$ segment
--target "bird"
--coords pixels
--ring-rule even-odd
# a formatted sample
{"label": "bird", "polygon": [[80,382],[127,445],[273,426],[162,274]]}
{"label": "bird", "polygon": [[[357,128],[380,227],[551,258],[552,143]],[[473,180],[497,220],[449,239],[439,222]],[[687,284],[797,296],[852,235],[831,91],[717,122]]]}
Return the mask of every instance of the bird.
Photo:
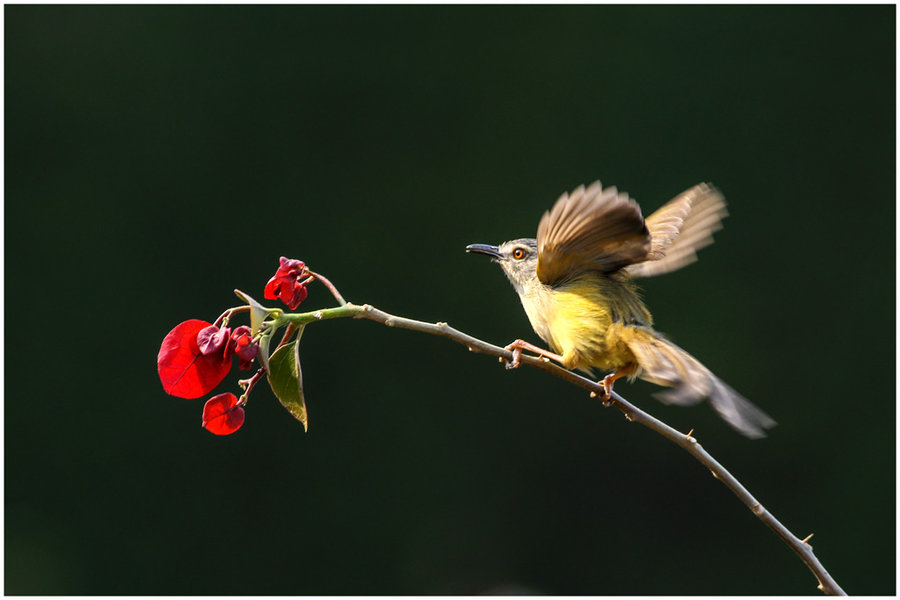
{"label": "bird", "polygon": [[630,382],[637,378],[668,388],[654,395],[666,404],[693,405],[707,398],[714,409],[726,422],[748,438],[762,438],[776,423],[772,418],[717,377],[707,367],[655,329],[652,317],[641,297],[635,279],[672,272],[696,261],[697,251],[711,244],[727,212],[723,195],[712,183],[701,183],[681,193],[645,219],[637,202],[613,186],[604,188],[598,181],[562,194],[550,210],[544,213],[538,225],[536,238],[519,238],[497,245],[469,244],[465,251],[485,255],[500,266],[518,294],[534,332],[550,347],[549,351],[518,338],[505,348],[514,353],[506,368],[517,368],[523,349],[555,361],[568,369],[577,369],[592,375],[596,369],[608,373],[601,381],[608,402],[615,381],[625,376]]}

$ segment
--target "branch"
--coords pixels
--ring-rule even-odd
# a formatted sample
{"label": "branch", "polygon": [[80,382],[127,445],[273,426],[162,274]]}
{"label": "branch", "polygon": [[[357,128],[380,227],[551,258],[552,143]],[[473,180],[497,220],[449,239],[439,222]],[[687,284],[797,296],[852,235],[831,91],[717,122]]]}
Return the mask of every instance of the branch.
{"label": "branch", "polygon": [[[690,434],[683,434],[630,403],[613,390],[609,403],[619,409],[629,421],[639,423],[678,445],[710,470],[712,474],[734,493],[764,524],[776,533],[800,558],[819,580],[818,589],[829,595],[847,595],[814,555],[812,546],[807,543],[811,535],[802,540],[793,534],[776,518],[726,469],[707,452]],[[275,325],[286,323],[301,325],[318,320],[347,317],[368,319],[388,326],[411,330],[440,336],[467,346],[470,351],[494,356],[504,360],[513,360],[512,352],[459,331],[442,322],[431,323],[395,316],[368,305],[357,305],[346,303],[339,307],[301,314],[285,314],[277,319]],[[521,354],[520,364],[542,370],[598,395],[604,395],[605,391],[602,385],[559,366],[547,359]]]}
{"label": "branch", "polygon": [[347,304],[346,300],[342,296],[333,284],[327,278],[320,274],[310,271],[311,276],[315,279],[319,280],[332,294],[338,302],[339,304],[343,306]]}

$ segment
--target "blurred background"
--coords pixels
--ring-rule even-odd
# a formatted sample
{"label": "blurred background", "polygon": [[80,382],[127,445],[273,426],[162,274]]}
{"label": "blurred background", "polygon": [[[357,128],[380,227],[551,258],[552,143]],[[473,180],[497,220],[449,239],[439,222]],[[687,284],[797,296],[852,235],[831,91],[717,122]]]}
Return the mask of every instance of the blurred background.
{"label": "blurred background", "polygon": [[[563,382],[528,368],[507,373],[496,361],[439,338],[349,319],[312,325],[303,336],[301,354],[310,421],[306,435],[263,384],[251,395],[244,427],[232,437],[217,437],[199,428],[203,401],[165,396],[154,367],[161,339],[185,318],[216,319],[242,289],[259,298],[281,255],[302,259],[332,280],[349,300],[417,319],[440,320],[498,345],[522,337],[537,342],[514,292],[497,267],[464,251],[464,245],[534,235],[539,217],[562,192],[597,179],[626,191],[648,212],[699,181],[713,181],[726,193],[731,216],[696,265],[643,283],[659,328],[780,422],[767,440],[749,441],[730,429],[708,406],[670,407],[655,401],[650,384],[617,385],[623,396],[697,439],[794,533],[810,540],[823,564],[849,594],[895,594],[895,6],[603,6],[5,6],[5,374],[5,592],[9,594],[818,594],[814,577],[794,554],[699,463],[675,446]],[[302,310],[333,305],[324,288],[314,286]],[[236,369],[217,391],[238,391]]]}

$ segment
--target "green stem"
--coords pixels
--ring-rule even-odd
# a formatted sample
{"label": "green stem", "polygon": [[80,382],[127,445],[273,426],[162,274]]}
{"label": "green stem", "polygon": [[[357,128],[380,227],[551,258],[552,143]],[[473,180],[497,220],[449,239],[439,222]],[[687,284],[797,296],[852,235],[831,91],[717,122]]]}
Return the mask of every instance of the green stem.
{"label": "green stem", "polygon": [[279,327],[287,325],[293,325],[297,327],[318,321],[338,318],[359,317],[365,313],[369,305],[355,305],[350,302],[341,306],[313,311],[305,313],[286,313],[277,318],[271,323],[270,327]]}

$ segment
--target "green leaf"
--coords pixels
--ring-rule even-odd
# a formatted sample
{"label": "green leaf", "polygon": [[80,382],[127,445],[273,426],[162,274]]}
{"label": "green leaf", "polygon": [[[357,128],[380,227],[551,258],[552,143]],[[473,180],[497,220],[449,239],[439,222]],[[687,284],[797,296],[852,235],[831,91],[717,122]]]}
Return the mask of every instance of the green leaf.
{"label": "green leaf", "polygon": [[273,392],[285,408],[298,420],[303,424],[305,431],[308,427],[306,409],[302,386],[302,375],[300,367],[298,352],[301,329],[296,340],[277,349],[269,359],[269,367],[267,377]]}
{"label": "green leaf", "polygon": [[235,289],[234,293],[251,307],[251,336],[255,336],[259,332],[262,322],[271,314],[275,313],[280,314],[282,310],[274,308],[268,308],[263,306],[248,295],[239,290]]}

